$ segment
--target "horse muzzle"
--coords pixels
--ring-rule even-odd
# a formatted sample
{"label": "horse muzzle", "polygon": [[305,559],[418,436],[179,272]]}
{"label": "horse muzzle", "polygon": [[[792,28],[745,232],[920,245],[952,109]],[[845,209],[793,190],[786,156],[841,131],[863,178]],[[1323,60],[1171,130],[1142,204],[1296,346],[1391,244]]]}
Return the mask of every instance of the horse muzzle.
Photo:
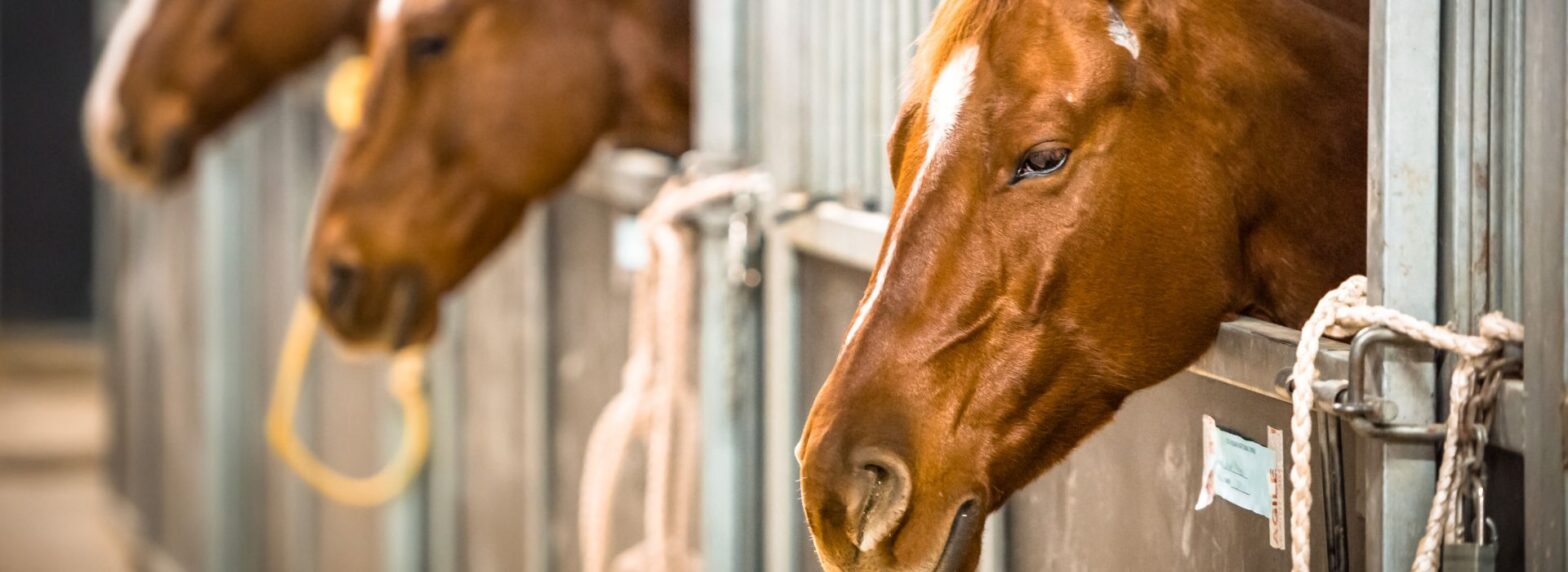
{"label": "horse muzzle", "polygon": [[413,267],[398,265],[379,270],[338,259],[330,259],[318,270],[324,277],[313,281],[312,297],[330,330],[341,340],[352,347],[394,351],[427,342],[434,334],[438,304],[422,273]]}

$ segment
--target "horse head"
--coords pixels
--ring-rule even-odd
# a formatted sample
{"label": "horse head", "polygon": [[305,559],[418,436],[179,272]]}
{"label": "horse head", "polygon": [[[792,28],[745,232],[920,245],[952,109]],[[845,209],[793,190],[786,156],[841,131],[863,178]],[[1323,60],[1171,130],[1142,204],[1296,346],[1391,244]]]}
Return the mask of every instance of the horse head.
{"label": "horse head", "polygon": [[1240,312],[1295,324],[1305,319],[1318,295],[1364,267],[1366,36],[1363,28],[1299,1],[947,0],[920,43],[907,96],[888,145],[896,198],[882,252],[832,372],[812,407],[798,450],[806,515],[822,563],[837,570],[959,570],[976,566],[982,518],[1110,420],[1128,395],[1179,372],[1208,347],[1223,319]]}
{"label": "horse head", "polygon": [[689,144],[689,3],[684,0],[595,1],[563,0],[381,0],[373,27],[369,85],[361,124],[349,133],[326,179],[308,259],[308,290],[334,333],[351,345],[399,347],[429,339],[435,331],[441,295],[457,286],[517,226],[527,206],[564,184],[602,137],[671,154],[683,152]]}
{"label": "horse head", "polygon": [[282,78],[322,57],[340,37],[362,35],[370,0],[132,0],[115,25],[93,77],[84,106],[84,134],[90,156],[98,172],[129,188],[160,189],[188,174],[197,145],[258,99]]}

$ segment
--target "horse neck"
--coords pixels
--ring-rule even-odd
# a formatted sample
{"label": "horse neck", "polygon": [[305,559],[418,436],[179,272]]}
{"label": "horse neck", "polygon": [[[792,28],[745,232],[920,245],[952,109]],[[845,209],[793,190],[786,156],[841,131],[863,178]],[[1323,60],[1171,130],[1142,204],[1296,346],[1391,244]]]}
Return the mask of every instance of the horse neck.
{"label": "horse neck", "polygon": [[691,100],[692,96],[692,23],[689,0],[634,0],[617,4],[610,14],[608,39],[611,54],[617,66],[618,95],[616,120],[610,136],[619,146],[649,149],[671,155],[680,154],[690,149]]}
{"label": "horse neck", "polygon": [[[1242,164],[1236,207],[1240,218],[1242,274],[1235,310],[1277,322],[1299,326],[1311,313],[1318,299],[1349,275],[1366,272],[1366,181],[1367,46],[1365,25],[1321,9],[1322,0],[1310,4],[1293,0],[1249,1],[1232,3],[1231,21],[1218,20],[1228,30],[1193,30],[1188,41],[1214,47],[1210,38],[1243,36],[1241,45],[1266,46],[1251,53],[1213,53],[1227,48],[1214,48],[1199,57],[1211,62],[1229,60],[1240,65],[1211,66],[1227,76],[1192,84],[1236,86],[1249,112],[1237,118],[1235,155]],[[1237,116],[1232,101],[1221,101],[1231,116]]]}

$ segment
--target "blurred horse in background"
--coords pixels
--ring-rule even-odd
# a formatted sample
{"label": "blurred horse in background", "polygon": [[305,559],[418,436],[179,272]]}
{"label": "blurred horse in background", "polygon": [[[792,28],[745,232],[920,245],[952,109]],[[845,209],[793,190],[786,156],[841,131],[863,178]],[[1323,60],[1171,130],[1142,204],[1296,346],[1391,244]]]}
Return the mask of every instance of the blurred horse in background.
{"label": "blurred horse in background", "polygon": [[690,148],[692,28],[690,0],[381,0],[373,26],[369,85],[360,126],[350,132],[325,181],[308,259],[308,290],[332,331],[348,344],[386,350],[421,343],[435,334],[441,296],[459,285],[517,226],[527,207],[566,183],[602,137],[618,145],[677,155]]}
{"label": "blurred horse in background", "polygon": [[1239,313],[1299,326],[1320,296],[1365,267],[1367,63],[1366,13],[1346,2],[1283,0],[947,0],[918,48],[911,87],[888,146],[897,191],[889,233],[841,354],[811,410],[798,451],[805,510],[820,558],[832,570],[967,570],[977,566],[983,518],[1109,421],[1128,395],[1176,374],[1209,347],[1224,319]]}
{"label": "blurred horse in background", "polygon": [[91,82],[84,106],[84,135],[95,170],[113,182],[134,189],[163,189],[189,174],[197,146],[266,93],[282,79],[323,57],[340,37],[363,41],[372,0],[131,0],[114,27]]}

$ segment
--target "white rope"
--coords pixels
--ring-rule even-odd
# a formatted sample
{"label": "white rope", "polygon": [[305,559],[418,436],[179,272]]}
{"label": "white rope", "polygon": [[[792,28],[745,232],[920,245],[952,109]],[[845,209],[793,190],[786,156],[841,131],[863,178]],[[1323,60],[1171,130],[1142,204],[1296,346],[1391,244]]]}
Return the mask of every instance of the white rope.
{"label": "white rope", "polygon": [[[705,205],[744,192],[766,190],[768,180],[759,173],[737,172],[690,181],[676,179],[666,184],[638,218],[649,257],[647,266],[637,274],[633,292],[630,355],[622,374],[623,388],[604,409],[590,434],[580,483],[579,530],[583,570],[593,572],[610,570],[683,571],[700,569],[700,557],[690,541],[691,515],[696,490],[698,462],[698,403],[691,381],[696,284],[695,235],[680,218]],[[643,541],[611,559],[612,515],[621,469],[634,440],[641,436],[646,452]]]}
{"label": "white rope", "polygon": [[1353,331],[1373,326],[1383,326],[1405,336],[1458,356],[1459,360],[1450,383],[1450,412],[1447,418],[1447,430],[1433,502],[1412,570],[1422,572],[1437,571],[1443,540],[1453,540],[1457,525],[1455,470],[1458,450],[1457,441],[1463,429],[1461,410],[1471,401],[1474,385],[1473,379],[1481,361],[1498,355],[1504,342],[1521,342],[1524,335],[1523,327],[1502,317],[1500,313],[1487,314],[1480,322],[1480,336],[1468,336],[1412,317],[1392,309],[1367,305],[1366,277],[1355,275],[1322,298],[1303,328],[1292,374],[1291,462],[1291,552],[1293,572],[1310,571],[1311,449],[1313,386],[1318,378],[1315,362],[1321,336],[1332,326]]}

